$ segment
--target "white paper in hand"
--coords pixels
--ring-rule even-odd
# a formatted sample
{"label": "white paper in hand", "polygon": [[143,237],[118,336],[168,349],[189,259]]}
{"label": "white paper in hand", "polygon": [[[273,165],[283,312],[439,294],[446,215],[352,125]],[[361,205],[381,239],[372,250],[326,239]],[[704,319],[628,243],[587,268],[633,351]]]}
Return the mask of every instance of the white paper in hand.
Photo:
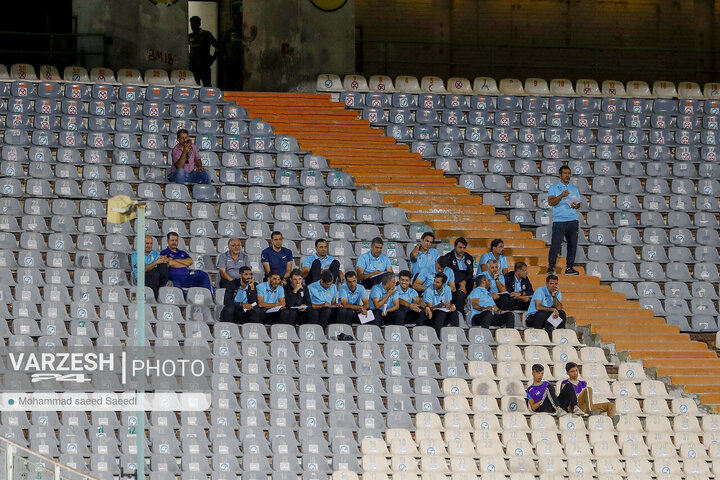
{"label": "white paper in hand", "polygon": [[361,324],[365,324],[375,319],[373,312],[370,310],[368,310],[366,315],[360,314],[358,316]]}
{"label": "white paper in hand", "polygon": [[282,306],[276,306],[267,310],[266,313],[273,313],[277,312],[281,310]]}
{"label": "white paper in hand", "polygon": [[571,207],[574,205],[572,204],[577,204],[581,203],[581,201],[579,197],[575,196],[570,196],[565,199],[565,202]]}
{"label": "white paper in hand", "polygon": [[445,307],[440,307],[442,308],[437,308],[434,310],[439,311],[446,312],[450,312],[450,309]]}
{"label": "white paper in hand", "polygon": [[560,325],[563,320],[562,319],[559,315],[553,313],[547,320],[552,326],[556,328]]}
{"label": "white paper in hand", "polygon": [[300,310],[304,310],[309,307],[305,304],[301,304],[301,305],[291,307],[291,309]]}

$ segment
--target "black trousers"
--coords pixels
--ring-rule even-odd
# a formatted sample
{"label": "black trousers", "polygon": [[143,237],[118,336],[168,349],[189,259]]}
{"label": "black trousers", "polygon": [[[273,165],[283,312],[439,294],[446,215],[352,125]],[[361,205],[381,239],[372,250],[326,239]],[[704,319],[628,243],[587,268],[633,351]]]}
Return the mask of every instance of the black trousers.
{"label": "black trousers", "polygon": [[354,323],[359,323],[358,315],[358,311],[353,309],[345,308],[337,308],[335,323],[342,324],[351,325]]}
{"label": "black trousers", "polygon": [[555,413],[556,409],[559,407],[566,411],[572,411],[577,404],[577,397],[574,388],[571,384],[567,383],[561,389],[560,394],[556,396],[553,386],[547,387],[546,394],[540,406],[534,411],[538,413],[542,412],[547,413]]}
{"label": "black trousers", "polygon": [[579,224],[577,220],[572,221],[560,222],[553,222],[552,227],[552,235],[551,244],[548,261],[548,265],[549,271],[555,268],[557,258],[561,251],[563,240],[567,241],[567,268],[573,267],[577,248],[578,232]]}
{"label": "black trousers", "polygon": [[[547,331],[549,336],[552,336],[552,331],[556,328],[546,320],[552,315],[552,312],[546,311],[538,311],[526,317],[526,323],[528,327],[543,329]],[[557,328],[565,328],[566,322],[566,314],[563,310],[559,310],[558,312],[562,321]]]}
{"label": "black trousers", "polygon": [[221,322],[230,322],[239,324],[252,323],[262,323],[262,315],[258,315],[257,309],[255,308],[245,311],[241,304],[231,301],[232,302],[226,303],[221,313]]}
{"label": "black trousers", "polygon": [[233,302],[234,295],[240,286],[240,279],[234,279],[231,281],[229,281],[221,277],[220,276],[219,288],[223,288],[225,289],[223,305],[227,305]]}
{"label": "black trousers", "polygon": [[381,281],[383,277],[382,275],[377,275],[377,276],[364,280],[360,281],[360,284],[364,287],[369,290],[370,289],[375,285],[381,283]]}
{"label": "black trousers", "polygon": [[447,312],[436,310],[432,311],[432,318],[425,318],[424,325],[433,327],[436,331],[438,337],[440,337],[441,329],[445,326],[459,326],[459,314],[457,311],[451,312]]}
{"label": "black trousers", "polygon": [[507,312],[500,314],[494,314],[489,311],[483,311],[474,315],[470,323],[471,326],[480,326],[484,328],[488,328],[492,326],[508,328],[514,328],[514,316],[512,312]]}
{"label": "black trousers", "polygon": [[[319,280],[322,270],[321,264],[320,260],[315,259],[311,265],[306,279],[306,286]],[[337,281],[339,278],[339,269],[340,265],[338,260],[334,260],[327,269],[329,271],[332,273],[334,281]]]}
{"label": "black trousers", "polygon": [[395,318],[396,324],[401,325],[426,325],[426,317],[425,310],[421,308],[420,312],[415,312],[410,308],[406,306],[400,305],[399,309],[395,313]]}
{"label": "black trousers", "polygon": [[399,310],[394,311],[386,313],[386,315],[382,317],[382,309],[373,309],[373,314],[375,319],[371,322],[368,322],[369,325],[385,326],[388,325],[401,325],[402,318],[399,314]]}
{"label": "black trousers", "polygon": [[504,310],[508,311],[513,310],[514,303],[512,297],[508,294],[503,294],[498,296],[498,297],[495,301],[495,303],[500,310]]}
{"label": "black trousers", "polygon": [[156,300],[158,297],[160,288],[166,285],[169,279],[168,270],[168,264],[159,264],[151,270],[145,272],[145,285],[149,287],[153,290]]}
{"label": "black trousers", "polygon": [[254,324],[255,323],[263,323],[267,325],[279,324],[294,325],[296,317],[295,312],[288,309],[284,309],[271,313],[267,313],[267,309],[256,307],[251,311]]}
{"label": "black trousers", "polygon": [[325,307],[321,308],[308,308],[306,316],[306,324],[316,324],[322,326],[323,329],[326,329],[328,325],[336,321],[337,313],[338,308],[332,307]]}
{"label": "black trousers", "polygon": [[528,301],[524,301],[517,299],[512,299],[512,310],[514,310],[527,311],[529,307],[530,302]]}
{"label": "black trousers", "polygon": [[458,312],[461,312],[465,310],[465,306],[467,297],[467,293],[463,292],[458,288],[452,295],[452,303],[455,307]]}

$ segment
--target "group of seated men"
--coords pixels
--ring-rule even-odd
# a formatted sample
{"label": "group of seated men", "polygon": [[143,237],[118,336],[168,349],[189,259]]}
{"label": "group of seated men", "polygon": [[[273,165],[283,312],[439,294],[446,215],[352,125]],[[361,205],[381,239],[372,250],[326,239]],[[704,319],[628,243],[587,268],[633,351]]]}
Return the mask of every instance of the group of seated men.
{"label": "group of seated men", "polygon": [[[510,272],[502,239],[492,240],[490,251],[480,257],[480,271],[475,276],[473,256],[466,252],[468,241],[461,237],[455,240],[453,250],[441,256],[434,246],[434,233],[425,232],[410,254],[411,270],[402,270],[396,278],[389,258],[383,252],[383,240],[377,236],[370,243],[370,249],[357,259],[355,271],[341,272],[339,261],[328,253],[328,240],[316,239],[314,253],[305,257],[300,268],[295,268],[292,251],[283,246],[282,232],[272,232],[270,246],[261,252],[261,262],[265,273],[264,282],[255,285],[247,254],[242,251],[240,239],[230,239],[227,251],[218,256],[219,288],[225,289],[222,321],[241,323],[249,322],[294,324],[367,323],[377,325],[429,325],[439,331],[443,326],[458,326],[460,312],[465,313],[469,326],[514,328],[514,311],[527,311],[526,325],[545,329],[564,328],[566,315],[562,307],[557,275],[548,275],[544,286],[534,291],[525,262],[516,262]],[[167,236],[167,248],[159,252],[153,250],[153,239],[147,235],[145,243],[145,283],[158,295],[160,287],[171,284],[181,288],[197,286],[214,290],[210,278],[204,271],[188,269],[193,263],[192,257],[178,248],[179,235],[171,231]],[[137,258],[133,253],[132,266],[137,276]]]}

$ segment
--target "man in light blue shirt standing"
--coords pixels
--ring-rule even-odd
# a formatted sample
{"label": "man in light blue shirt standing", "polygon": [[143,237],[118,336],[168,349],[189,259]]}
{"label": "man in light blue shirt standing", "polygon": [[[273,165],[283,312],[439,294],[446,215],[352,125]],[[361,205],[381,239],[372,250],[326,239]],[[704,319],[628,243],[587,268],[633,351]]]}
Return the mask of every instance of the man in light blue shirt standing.
{"label": "man in light blue shirt standing", "polygon": [[[526,318],[526,325],[531,328],[544,328],[552,338],[552,331],[556,328],[565,328],[566,320],[566,314],[561,303],[562,297],[559,287],[558,277],[553,274],[547,276],[546,281],[546,286],[536,289],[531,298]],[[554,325],[548,320],[552,318],[559,319],[560,321],[555,320],[558,325]]]}
{"label": "man in light blue shirt standing", "polygon": [[580,194],[576,186],[570,184],[571,170],[568,166],[562,166],[559,171],[559,182],[549,187],[548,192],[548,203],[552,208],[553,217],[552,230],[552,237],[548,263],[548,274],[554,274],[556,260],[561,250],[563,239],[567,242],[566,275],[576,275],[580,273],[573,269],[577,245],[579,223],[577,210],[581,205]]}

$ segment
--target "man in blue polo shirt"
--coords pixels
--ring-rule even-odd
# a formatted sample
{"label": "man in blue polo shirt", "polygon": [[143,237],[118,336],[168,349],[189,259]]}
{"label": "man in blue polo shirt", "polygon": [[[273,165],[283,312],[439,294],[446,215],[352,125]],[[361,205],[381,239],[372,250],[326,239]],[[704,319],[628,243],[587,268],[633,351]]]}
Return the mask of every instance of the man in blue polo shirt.
{"label": "man in blue polo shirt", "polygon": [[434,280],[433,287],[425,291],[422,298],[426,305],[426,313],[429,325],[434,327],[439,337],[443,326],[459,326],[459,315],[452,303],[452,292],[446,283],[448,278],[442,273],[436,273]]}
{"label": "man in blue polo shirt", "polygon": [[339,270],[340,265],[338,260],[328,254],[328,241],[321,238],[315,241],[315,254],[306,256],[302,263],[302,271],[307,284],[313,283],[319,280],[322,271],[329,270],[333,275],[334,279],[338,280],[342,280],[342,275]]}
{"label": "man in blue polo shirt", "polygon": [[419,243],[415,245],[414,249],[410,252],[411,269],[413,274],[416,276],[425,271],[427,271],[434,276],[435,270],[435,262],[439,259],[439,254],[436,248],[432,247],[435,237],[433,232],[425,232],[422,235]]}
{"label": "man in blue polo shirt", "polygon": [[392,272],[391,264],[389,259],[386,255],[382,253],[383,241],[379,236],[372,239],[369,251],[359,256],[356,267],[357,274],[361,284],[367,289],[370,289],[381,281],[381,274],[387,272]]}
{"label": "man in blue polo shirt", "polygon": [[380,277],[381,281],[372,287],[370,294],[375,321],[371,322],[379,326],[398,324],[397,313],[399,309],[399,296],[397,291],[395,274],[391,272],[387,272]]}
{"label": "man in blue polo shirt", "polygon": [[[159,297],[159,289],[168,284],[169,277],[168,264],[169,257],[161,256],[159,252],[153,249],[153,240],[151,236],[145,235],[145,285],[150,287],[153,291],[157,300]],[[137,265],[137,251],[133,251],[131,257],[131,262],[133,273],[136,279],[138,274]]]}
{"label": "man in blue polo shirt", "polygon": [[311,302],[311,308],[307,315],[307,323],[321,325],[324,329],[336,319],[337,309],[338,290],[334,283],[334,279],[331,273],[327,270],[322,272],[318,281],[313,283],[308,286],[308,290]]}
{"label": "man in blue polo shirt", "polygon": [[577,245],[579,223],[577,210],[581,207],[581,199],[579,191],[574,185],[570,184],[571,170],[568,166],[562,166],[559,171],[560,181],[550,186],[548,190],[548,203],[552,208],[553,217],[552,230],[552,236],[548,262],[548,274],[554,274],[556,260],[561,251],[563,239],[567,241],[566,275],[576,275],[580,273],[573,269]]}
{"label": "man in blue polo shirt", "polygon": [[201,287],[209,289],[214,295],[214,290],[210,278],[206,272],[199,270],[191,271],[187,268],[193,264],[193,259],[184,251],[178,249],[179,239],[179,234],[170,231],[167,235],[167,248],[161,251],[159,255],[167,257],[169,270],[169,278],[173,285],[180,288]]}
{"label": "man in blue polo shirt", "polygon": [[339,299],[342,306],[337,313],[337,323],[344,323],[350,325],[354,322],[359,322],[358,315],[366,315],[370,307],[368,297],[368,293],[364,287],[358,284],[357,273],[350,271],[345,274],[345,283],[339,288]]}
{"label": "man in blue polo shirt", "polygon": [[292,324],[293,320],[290,311],[285,306],[285,293],[284,289],[280,284],[280,273],[273,271],[269,275],[267,281],[262,283],[257,286],[257,307],[255,315],[258,323],[275,324]]}
{"label": "man in blue polo shirt", "polygon": [[481,274],[478,278],[478,286],[469,294],[470,304],[470,311],[468,315],[468,324],[471,326],[480,326],[484,328],[488,328],[494,326],[509,328],[514,328],[514,316],[512,312],[500,310],[488,290],[490,285],[490,281],[488,277]]}
{"label": "man in blue polo shirt", "polygon": [[410,285],[412,274],[409,270],[404,270],[399,273],[399,283],[397,291],[399,303],[399,308],[396,315],[396,320],[399,325],[425,325],[425,310],[426,306],[419,293],[414,289]]}
{"label": "man in blue polo shirt", "polygon": [[271,270],[280,273],[281,279],[281,284],[284,285],[288,279],[293,268],[293,258],[292,251],[287,248],[283,247],[283,236],[281,232],[274,230],[271,234],[271,246],[264,249],[261,253],[261,261],[265,274],[266,281]]}
{"label": "man in blue polo shirt", "polygon": [[509,270],[507,258],[504,255],[504,241],[501,239],[493,239],[490,246],[491,251],[484,254],[480,257],[479,263],[482,271],[486,271],[488,268],[487,264],[491,260],[495,260],[498,262],[500,271],[504,276]]}
{"label": "man in blue polo shirt", "polygon": [[478,274],[478,279],[484,276],[489,280],[489,286],[488,290],[498,307],[502,310],[508,311],[512,310],[512,300],[507,291],[505,284],[505,277],[500,273],[499,262],[494,259],[490,259],[487,264],[487,270]]}
{"label": "man in blue polo shirt", "polygon": [[[558,284],[559,284],[557,275],[548,275],[546,278],[546,286],[536,289],[531,298],[526,317],[526,326],[533,328],[544,328],[552,337],[552,331],[556,328],[565,328],[566,316],[561,302],[562,296]],[[555,326],[547,320],[553,317],[558,317],[562,320]]]}

